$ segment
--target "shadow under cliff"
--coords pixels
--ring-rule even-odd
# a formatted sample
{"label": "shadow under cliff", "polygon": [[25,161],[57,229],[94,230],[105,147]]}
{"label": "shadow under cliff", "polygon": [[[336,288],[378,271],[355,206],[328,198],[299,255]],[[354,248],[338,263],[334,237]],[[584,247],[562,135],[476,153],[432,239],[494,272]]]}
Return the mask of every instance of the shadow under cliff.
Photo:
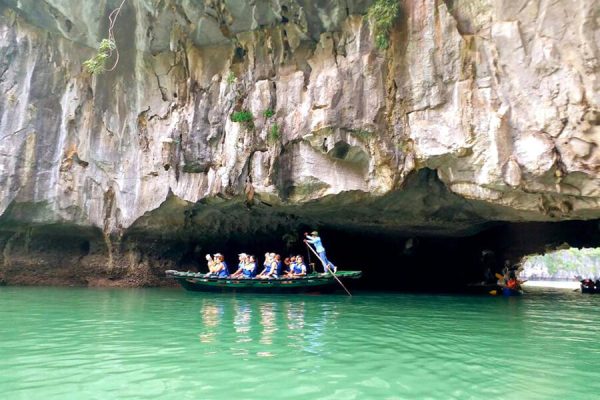
{"label": "shadow under cliff", "polygon": [[[50,284],[96,286],[156,286],[173,284],[163,278],[166,269],[206,271],[204,254],[222,252],[231,267],[236,265],[237,253],[244,252],[257,255],[260,262],[265,251],[280,253],[284,257],[291,254],[307,255],[302,233],[317,229],[323,239],[329,258],[343,270],[364,270],[364,277],[353,285],[362,289],[383,290],[458,291],[468,282],[481,281],[485,267],[499,272],[506,260],[515,264],[523,255],[552,249],[566,242],[573,247],[596,246],[600,241],[599,221],[509,222],[511,210],[497,208],[485,203],[469,201],[448,191],[433,171],[423,170],[409,178],[402,189],[381,198],[358,192],[348,192],[301,205],[271,204],[259,199],[251,203],[235,198],[215,197],[191,204],[171,196],[157,209],[144,215],[130,228],[118,234],[105,235],[97,228],[61,223],[35,223],[39,215],[34,204],[14,204],[0,219],[0,280],[8,284]],[[526,221],[527,217],[513,212],[512,219]]]}

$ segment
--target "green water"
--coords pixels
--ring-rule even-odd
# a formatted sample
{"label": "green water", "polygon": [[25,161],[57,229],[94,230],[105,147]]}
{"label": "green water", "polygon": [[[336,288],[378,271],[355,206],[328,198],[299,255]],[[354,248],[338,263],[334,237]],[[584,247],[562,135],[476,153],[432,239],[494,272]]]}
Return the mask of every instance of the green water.
{"label": "green water", "polygon": [[126,399],[130,398],[199,399],[377,399],[422,398],[591,399],[600,393],[600,329],[598,325],[600,297],[575,293],[553,294],[534,294],[520,298],[469,297],[391,294],[359,294],[351,298],[340,296],[269,296],[204,294],[162,289],[134,290],[112,290],[0,287],[0,399]]}

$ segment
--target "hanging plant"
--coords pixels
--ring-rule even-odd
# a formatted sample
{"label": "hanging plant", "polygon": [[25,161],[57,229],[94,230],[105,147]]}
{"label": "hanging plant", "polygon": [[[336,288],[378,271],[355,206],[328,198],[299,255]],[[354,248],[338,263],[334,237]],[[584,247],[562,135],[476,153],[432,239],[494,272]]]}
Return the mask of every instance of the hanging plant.
{"label": "hanging plant", "polygon": [[[108,38],[101,39],[97,54],[93,57],[83,62],[84,68],[91,74],[100,74],[100,73],[113,71],[116,67],[119,61],[119,53],[114,34],[114,27],[117,19],[126,1],[127,0],[122,0],[119,6],[109,14],[109,19]],[[106,68],[106,62],[113,57],[114,55],[114,62],[110,68]]]}

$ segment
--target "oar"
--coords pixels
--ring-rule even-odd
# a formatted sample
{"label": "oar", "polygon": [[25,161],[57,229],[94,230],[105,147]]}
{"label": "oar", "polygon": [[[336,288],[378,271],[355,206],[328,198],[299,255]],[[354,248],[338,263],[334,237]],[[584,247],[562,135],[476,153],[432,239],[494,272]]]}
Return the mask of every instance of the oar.
{"label": "oar", "polygon": [[[348,295],[352,297],[352,295],[335,274],[329,267],[327,264],[327,267],[326,267],[333,276],[342,287],[347,293]],[[307,247],[314,253],[321,262],[324,266],[325,264],[316,251],[307,243],[306,242]]]}
{"label": "oar", "polygon": [[311,259],[311,254],[308,250],[307,252],[308,259],[309,263],[309,267],[310,265],[312,268],[312,272],[315,273],[316,273],[315,266],[312,262]]}

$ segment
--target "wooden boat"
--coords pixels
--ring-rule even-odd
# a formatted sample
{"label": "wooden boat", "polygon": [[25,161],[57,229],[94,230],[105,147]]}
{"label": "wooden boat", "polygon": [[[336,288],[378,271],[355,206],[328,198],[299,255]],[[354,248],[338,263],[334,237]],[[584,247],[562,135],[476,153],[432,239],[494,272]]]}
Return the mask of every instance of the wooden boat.
{"label": "wooden boat", "polygon": [[519,296],[523,294],[523,293],[521,290],[513,289],[506,287],[502,287],[502,295],[506,297],[515,296]]}
{"label": "wooden boat", "polygon": [[581,281],[580,288],[581,286],[581,292],[587,294],[595,294],[600,293],[600,287],[594,282],[590,280],[583,280],[585,281]]}
{"label": "wooden boat", "polygon": [[[172,270],[168,270],[165,275],[169,278],[177,280],[179,284],[187,290],[193,291],[216,292],[241,292],[264,293],[330,293],[341,287],[332,274],[310,274],[303,277],[289,278],[282,277],[274,279],[223,278],[209,277],[202,273],[184,272]],[[361,277],[362,271],[339,271],[335,273],[339,280],[357,279]]]}

